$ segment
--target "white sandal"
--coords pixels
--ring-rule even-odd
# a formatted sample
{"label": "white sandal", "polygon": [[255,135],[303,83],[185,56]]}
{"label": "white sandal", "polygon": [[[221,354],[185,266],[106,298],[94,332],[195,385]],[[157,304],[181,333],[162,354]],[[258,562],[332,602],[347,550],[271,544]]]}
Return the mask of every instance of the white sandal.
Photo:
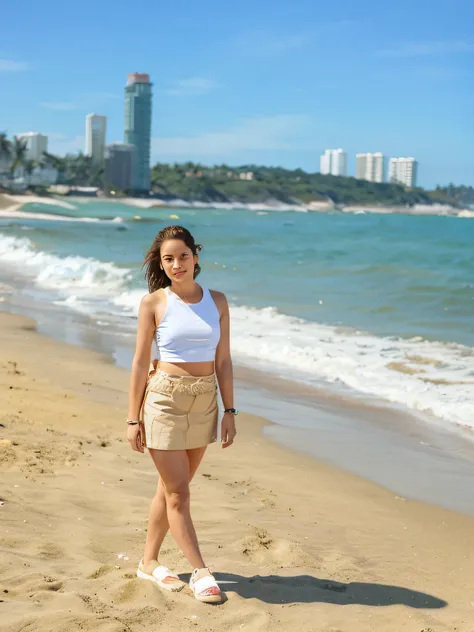
{"label": "white sandal", "polygon": [[[165,566],[159,565],[158,561],[151,561],[145,567],[143,564],[143,558],[139,563],[138,568],[136,573],[139,578],[151,581],[158,585],[161,588],[167,591],[174,592],[180,591],[186,585],[176,574],[172,572]],[[168,583],[164,581],[167,578],[172,578],[176,580]]]}
{"label": "white sandal", "polygon": [[[194,595],[197,600],[206,603],[216,603],[221,602],[223,598],[222,593],[214,577],[207,568],[202,569],[194,569],[190,578],[189,585]],[[217,589],[218,593],[205,594],[209,589]]]}

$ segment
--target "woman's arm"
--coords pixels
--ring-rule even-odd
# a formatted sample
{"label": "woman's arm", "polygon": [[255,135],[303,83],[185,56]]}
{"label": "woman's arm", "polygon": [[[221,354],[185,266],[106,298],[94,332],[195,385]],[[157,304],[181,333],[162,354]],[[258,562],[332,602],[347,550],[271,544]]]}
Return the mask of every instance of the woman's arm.
{"label": "woman's arm", "polygon": [[[230,321],[229,308],[225,295],[219,292],[214,292],[220,315],[220,340],[216,351],[215,370],[223,404],[225,409],[234,407],[234,395],[233,368],[230,350]],[[222,424],[222,435],[223,447],[226,448],[232,444],[236,434],[235,421],[235,416],[231,413],[224,413]]]}
{"label": "woman's arm", "polygon": [[[147,295],[142,300],[139,307],[136,344],[136,348],[132,364],[131,378],[130,382],[128,416],[128,420],[138,420],[139,414],[147,381],[151,356],[151,347],[155,329],[154,302],[152,295]],[[132,426],[128,429],[139,428],[136,426]]]}

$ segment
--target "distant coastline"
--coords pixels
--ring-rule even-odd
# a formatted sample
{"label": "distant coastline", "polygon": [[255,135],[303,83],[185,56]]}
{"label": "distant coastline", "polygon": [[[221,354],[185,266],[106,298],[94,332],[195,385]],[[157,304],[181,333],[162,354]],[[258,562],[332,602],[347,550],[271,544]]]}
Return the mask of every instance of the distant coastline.
{"label": "distant coastline", "polygon": [[259,212],[277,212],[287,211],[304,212],[374,214],[398,214],[443,216],[463,218],[474,218],[474,210],[466,208],[457,208],[449,205],[435,204],[428,205],[420,204],[411,206],[401,205],[337,205],[326,202],[312,202],[305,204],[284,204],[271,199],[267,202],[244,203],[234,202],[203,202],[195,200],[188,201],[176,198],[164,201],[158,198],[108,197],[85,197],[72,195],[67,197],[67,201],[54,195],[36,195],[24,194],[18,195],[0,194],[0,217],[23,218],[32,217],[41,218],[41,213],[24,211],[23,207],[27,204],[33,203],[59,207],[69,210],[75,210],[74,201],[78,199],[87,204],[87,200],[98,202],[115,202],[143,210],[161,208],[165,209],[206,208],[213,208],[225,210],[249,210]]}

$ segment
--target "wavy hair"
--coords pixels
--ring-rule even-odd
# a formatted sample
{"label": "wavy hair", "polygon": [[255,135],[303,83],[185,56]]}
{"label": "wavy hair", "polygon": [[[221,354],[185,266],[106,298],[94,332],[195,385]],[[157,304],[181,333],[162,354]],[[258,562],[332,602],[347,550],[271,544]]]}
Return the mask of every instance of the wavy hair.
{"label": "wavy hair", "polygon": [[[181,226],[168,226],[159,231],[145,257],[142,268],[145,267],[145,278],[147,281],[149,293],[171,285],[171,282],[169,278],[161,267],[161,247],[164,241],[174,239],[183,241],[195,256],[202,250],[202,246],[196,243],[191,233],[185,228]],[[202,270],[197,262],[194,269],[194,277],[195,279]]]}

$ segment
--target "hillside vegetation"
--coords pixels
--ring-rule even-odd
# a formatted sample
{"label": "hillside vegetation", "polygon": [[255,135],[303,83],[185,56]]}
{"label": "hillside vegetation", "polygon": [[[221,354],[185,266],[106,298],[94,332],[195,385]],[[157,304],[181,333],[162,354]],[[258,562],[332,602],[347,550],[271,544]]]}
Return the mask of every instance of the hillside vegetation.
{"label": "hillside vegetation", "polygon": [[190,163],[173,165],[158,163],[152,169],[152,187],[154,192],[166,198],[192,199],[205,202],[214,201],[235,201],[247,203],[275,200],[286,203],[321,201],[347,205],[357,204],[372,205],[406,205],[439,203],[460,206],[474,203],[474,189],[470,187],[456,187],[452,185],[432,191],[427,191],[421,188],[407,189],[400,185],[388,183],[373,183],[349,177],[339,177],[317,173],[311,174],[300,169],[291,170],[275,167],[263,167],[252,165],[246,165],[235,168],[224,165],[210,168]]}

